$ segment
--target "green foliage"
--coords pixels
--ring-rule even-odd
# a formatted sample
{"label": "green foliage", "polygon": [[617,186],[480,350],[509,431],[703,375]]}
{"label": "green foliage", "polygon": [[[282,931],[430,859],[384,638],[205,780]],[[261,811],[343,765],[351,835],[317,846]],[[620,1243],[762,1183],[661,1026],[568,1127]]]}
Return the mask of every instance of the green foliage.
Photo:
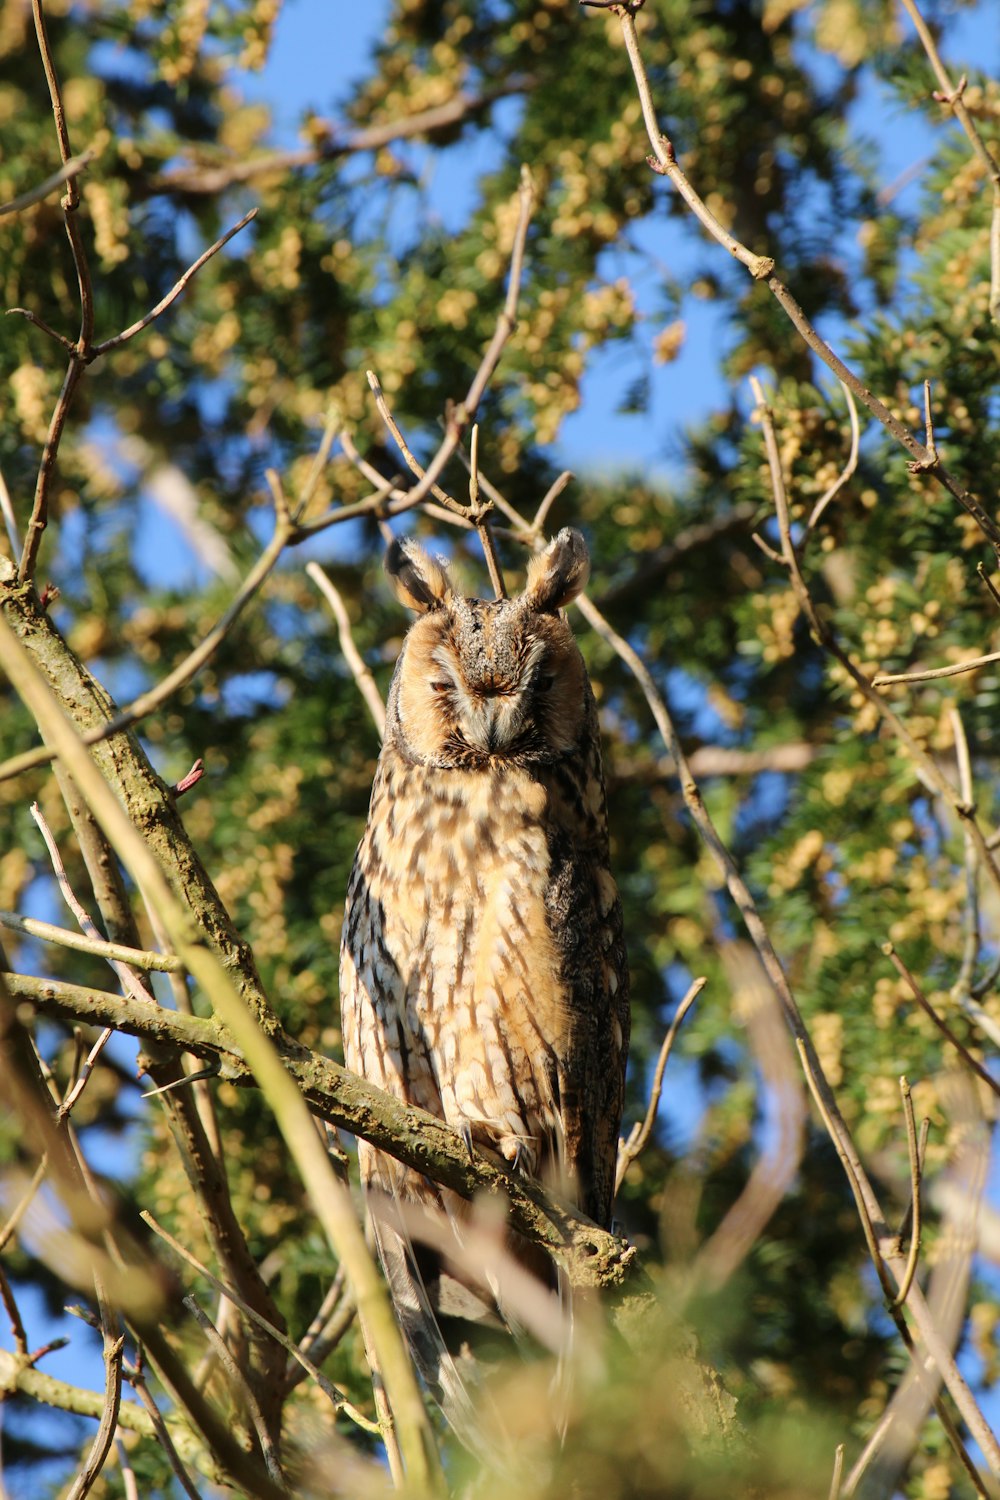
{"label": "green foliage", "polygon": [[[583,525],[594,553],[592,595],[648,662],[691,754],[743,756],[701,777],[709,807],[750,882],[856,1138],[901,1213],[908,1179],[897,1078],[905,1070],[931,1126],[930,1176],[954,1161],[964,1126],[950,1102],[956,1059],[879,950],[891,939],[964,1043],[982,1058],[983,1041],[954,996],[970,925],[963,834],[872,706],[810,638],[785,571],[751,543],[754,528],[774,547],[772,483],[743,377],[765,370],[796,535],[847,462],[850,429],[842,396],[765,289],[696,232],[679,197],[646,167],[648,147],[616,19],[560,0],[401,0],[343,114],[359,132],[436,107],[461,92],[483,100],[465,118],[355,154],[348,129],[307,117],[299,130],[306,165],[282,163],[267,107],[241,97],[240,72],[263,65],[278,4],[131,4],[46,5],[73,148],[97,153],[79,182],[99,341],[146,314],[203,248],[254,203],[259,218],[201,271],[164,318],[87,369],[61,442],[39,575],[62,590],[52,613],[73,647],[121,702],[162,678],[222,614],[272,526],[266,468],[300,495],[330,410],[381,474],[402,467],[374,409],[364,371],[372,367],[418,455],[434,451],[448,399],[461,398],[493,332],[505,292],[521,162],[538,189],[517,325],[481,411],[481,469],[529,518],[558,467],[552,448],[603,350],[627,349],[635,377],[620,406],[642,411],[657,358],[674,359],[699,298],[724,309],[726,400],[687,433],[669,487],[650,484],[624,454],[619,474],[579,477],[548,520]],[[867,0],[649,1],[638,20],[654,98],[682,165],[713,212],[755,252],[772,254],[799,301],[871,388],[917,433],[929,379],[936,436],[949,466],[987,506],[1000,464],[995,329],[988,311],[990,202],[981,166],[931,95],[930,69],[887,5]],[[638,685],[604,641],[579,630],[604,724],[615,867],[625,904],[636,1008],[627,1123],[642,1114],[664,1025],[692,973],[709,978],[667,1073],[668,1127],[627,1177],[618,1209],[666,1303],[698,1331],[763,1459],[756,1481],[768,1496],[826,1494],[835,1443],[862,1447],[906,1366],[867,1265],[858,1221],[837,1160],[813,1127],[784,1197],[725,1286],[699,1285],[697,1255],[740,1196],[766,1143],[771,1095],[729,958],[739,921],[692,829]],[[169,782],[203,756],[207,775],[182,803],[186,823],[286,1025],[305,1045],[338,1056],[337,951],[346,879],[366,808],[378,742],[298,554],[291,552],[203,671],[142,727],[153,761]],[[992,561],[973,522],[879,429],[865,431],[858,464],[802,550],[806,583],[844,649],[866,674],[958,662],[995,646],[995,606],[975,571]],[[551,1372],[543,1362],[511,1377],[501,1405],[538,1463],[532,1496],[733,1494],[724,1460],[692,1461],[672,1403],[674,1328],[644,1360],[612,1355],[607,1378],[577,1392],[564,1449],[548,1448],[536,1420]],[[282,1144],[255,1094],[221,1083],[214,1089],[232,1194],[254,1256],[273,1258],[275,1294],[298,1337],[334,1273]],[[120,1067],[97,1071],[75,1115],[83,1141],[127,1131],[135,1169],[120,1187],[211,1264],[213,1251],[161,1116],[142,1110]],[[59,345],[16,314],[0,347],[0,464],[22,529],[66,360]],[[913,735],[955,780],[955,707],[968,739],[983,825],[1000,818],[994,725],[1000,676],[994,663],[962,676],[885,690]],[[58,161],[47,92],[22,6],[0,13],[1,201],[42,181]],[[56,197],[0,222],[2,299],[77,337],[77,284]],[[0,784],[0,909],[53,909],[51,875],[26,805],[39,798],[82,896],[88,884],[54,780],[44,769]],[[379,530],[370,519],[335,528],[311,545],[343,593],[361,652],[385,689],[404,624],[379,577]],[[878,146],[847,125],[849,105],[876,76],[899,108],[941,126],[917,202],[878,203]],[[109,987],[98,961],[4,933],[10,967]],[[931,1424],[910,1467],[907,1494],[969,1493],[942,1433]],[[987,1274],[961,1337],[977,1342],[984,1388],[996,1381],[996,1278]],[[318,483],[309,515],[370,494],[368,481],[337,452]],[[355,1333],[332,1355],[327,1373],[372,1409]],[[966,102],[996,151],[1000,92],[970,68]],[[30,719],[9,692],[0,703],[0,755],[32,744]],[[142,1444],[131,1457],[142,1493],[170,1492],[159,1449]],[[183,522],[175,563],[149,496],[167,484]],[[432,171],[465,174],[455,222],[440,223]],[[996,953],[996,892],[989,888],[974,977]],[[0,1114],[0,1161],[31,1166],[13,1119]],[[56,1296],[53,1277],[22,1252],[8,1274]],[[306,1383],[290,1402],[298,1432],[312,1433],[319,1409]],[[46,1048],[59,1081],[71,1075],[74,1045],[61,1030]],[[695,1122],[671,1114],[671,1077],[691,1096]],[[32,1431],[13,1421],[23,1473],[33,1473]],[[481,591],[476,548],[447,535]],[[525,552],[501,535],[503,561],[513,576]],[[989,982],[979,998],[999,1024],[1000,1000]],[[453,463],[443,481],[460,496],[465,474]],[[441,543],[441,521],[406,517]]]}

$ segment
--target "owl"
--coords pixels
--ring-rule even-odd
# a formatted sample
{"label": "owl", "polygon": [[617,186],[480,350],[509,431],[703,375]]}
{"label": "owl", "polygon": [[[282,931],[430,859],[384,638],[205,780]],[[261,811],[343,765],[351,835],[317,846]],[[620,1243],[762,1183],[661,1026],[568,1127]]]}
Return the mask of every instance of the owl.
{"label": "owl", "polygon": [[[620,901],[609,867],[605,793],[596,705],[581,654],[561,611],[586,585],[590,564],[583,536],[567,527],[532,561],[520,597],[485,601],[457,593],[445,568],[412,541],[393,542],[384,565],[397,596],[415,615],[396,664],[367,824],[351,874],[342,937],[340,984],[344,1052],[348,1067],[378,1087],[449,1122],[468,1145],[554,1187],[602,1227],[610,1223],[629,1031],[628,976]],[[453,1273],[374,1210],[376,1241],[400,1320],[419,1368],[455,1426],[461,1385],[442,1326],[451,1318],[471,1322],[498,1311],[488,1291]],[[467,1204],[360,1140],[361,1181],[373,1200],[382,1194],[441,1213],[459,1230]]]}

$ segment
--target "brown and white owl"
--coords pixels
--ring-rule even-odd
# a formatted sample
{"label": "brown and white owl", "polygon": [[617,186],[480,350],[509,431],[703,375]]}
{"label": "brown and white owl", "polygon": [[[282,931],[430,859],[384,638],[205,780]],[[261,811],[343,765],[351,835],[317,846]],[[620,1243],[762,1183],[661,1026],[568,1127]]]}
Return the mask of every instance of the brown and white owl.
{"label": "brown and white owl", "polygon": [[[602,1227],[610,1222],[629,1030],[628,975],[619,897],[609,869],[605,796],[596,706],[582,657],[561,610],[584,588],[590,567],[581,533],[565,528],[530,564],[521,596],[493,601],[465,598],[454,589],[445,568],[411,541],[393,542],[384,564],[398,598],[416,613],[396,666],[367,824],[350,879],[342,941],[340,982],[344,1050],[348,1067],[382,1089],[449,1122],[473,1150],[484,1149],[560,1191]],[[479,1317],[485,1298],[376,1214],[376,1240],[401,1322],[421,1371],[455,1422],[455,1370],[440,1334],[442,1320]],[[454,1195],[361,1141],[360,1168],[365,1189],[440,1211],[457,1227],[469,1209]]]}

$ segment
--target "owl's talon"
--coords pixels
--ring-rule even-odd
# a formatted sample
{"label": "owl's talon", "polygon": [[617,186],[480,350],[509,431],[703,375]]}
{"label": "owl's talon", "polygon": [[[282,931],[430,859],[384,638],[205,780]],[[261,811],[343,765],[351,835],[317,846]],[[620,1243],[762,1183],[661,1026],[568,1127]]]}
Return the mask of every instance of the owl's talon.
{"label": "owl's talon", "polygon": [[466,1121],[461,1124],[458,1128],[458,1133],[464,1144],[469,1157],[470,1163],[475,1160],[472,1131],[471,1125]]}

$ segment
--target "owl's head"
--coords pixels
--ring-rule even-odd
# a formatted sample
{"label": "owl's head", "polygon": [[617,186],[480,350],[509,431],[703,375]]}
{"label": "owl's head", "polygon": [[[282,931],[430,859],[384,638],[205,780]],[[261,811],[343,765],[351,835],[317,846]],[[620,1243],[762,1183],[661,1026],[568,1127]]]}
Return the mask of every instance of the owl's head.
{"label": "owl's head", "polygon": [[399,600],[419,615],[406,637],[393,682],[387,712],[387,738],[414,760],[440,767],[484,768],[504,761],[520,764],[549,764],[571,753],[592,730],[593,698],[582,657],[560,609],[582,592],[589,574],[589,557],[581,533],[566,527],[529,564],[524,592],[514,598],[489,601],[464,597],[454,590],[446,569],[412,540],[393,541],[385,560],[386,571]]}

